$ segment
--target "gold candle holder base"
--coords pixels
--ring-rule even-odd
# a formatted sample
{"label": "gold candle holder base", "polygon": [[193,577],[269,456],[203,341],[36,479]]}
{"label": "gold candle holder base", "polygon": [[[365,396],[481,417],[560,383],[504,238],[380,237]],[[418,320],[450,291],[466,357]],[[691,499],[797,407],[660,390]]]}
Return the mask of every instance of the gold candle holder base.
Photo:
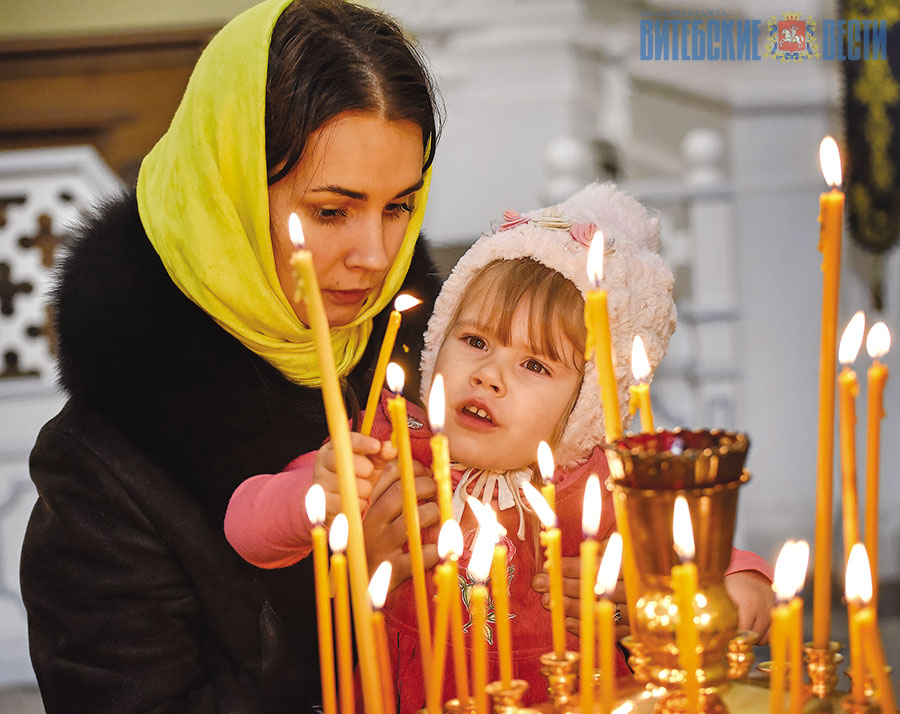
{"label": "gold candle holder base", "polygon": [[880,711],[880,704],[868,697],[863,701],[855,701],[850,693],[840,699],[840,709],[848,714],[875,714]]}
{"label": "gold candle holder base", "polygon": [[834,693],[837,682],[837,667],[844,657],[839,653],[842,647],[840,643],[831,641],[825,649],[817,648],[810,641],[804,645],[804,652],[810,684],[810,692],[813,697],[824,700],[830,699]]}
{"label": "gold candle holder base", "polygon": [[[657,702],[654,708],[654,714],[697,714],[688,708],[688,699],[680,689],[663,695]],[[728,714],[728,710],[717,691],[711,690],[701,691],[699,702],[699,712],[706,714]]]}
{"label": "gold candle holder base", "polygon": [[548,683],[548,690],[554,711],[559,714],[577,711],[577,698],[575,694],[575,682],[580,658],[578,653],[567,651],[562,659],[557,658],[553,652],[547,653],[540,656],[541,672],[546,678]]}
{"label": "gold candle holder base", "polygon": [[739,680],[747,677],[755,661],[755,657],[753,653],[753,647],[759,640],[759,635],[754,632],[745,630],[740,632],[729,642],[726,653],[726,658],[728,665],[728,679],[733,680]]}
{"label": "gold candle holder base", "polygon": [[[867,668],[863,684],[863,693],[865,698],[870,700],[875,697],[877,690],[876,680],[872,677]],[[888,682],[891,678],[892,670],[890,666],[885,666]],[[848,668],[845,673],[850,681],[851,687],[852,688],[853,677],[851,672]]]}
{"label": "gold candle holder base", "polygon": [[464,701],[455,698],[447,701],[444,705],[444,711],[448,714],[475,714],[475,710],[474,699],[470,698]]}
{"label": "gold candle holder base", "polygon": [[492,682],[487,685],[486,690],[492,701],[492,710],[493,714],[515,714],[521,710],[521,702],[523,697],[529,686],[527,682],[523,680],[512,680],[508,688],[504,688],[503,683],[499,681]]}
{"label": "gold candle holder base", "polygon": [[621,643],[629,653],[627,662],[633,674],[635,681],[642,684],[649,682],[648,662],[645,645],[641,642],[635,639],[633,635],[629,635],[621,639]]}

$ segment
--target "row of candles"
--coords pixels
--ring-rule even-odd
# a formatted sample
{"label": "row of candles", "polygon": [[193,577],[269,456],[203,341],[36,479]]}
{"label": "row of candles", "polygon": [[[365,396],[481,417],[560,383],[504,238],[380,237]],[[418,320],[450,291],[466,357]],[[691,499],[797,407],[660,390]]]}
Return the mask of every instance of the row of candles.
{"label": "row of candles", "polygon": [[[817,463],[817,503],[814,605],[814,645],[822,650],[827,643],[830,617],[832,472],[836,325],[843,195],[840,189],[840,155],[832,138],[827,136],[820,149],[823,172],[833,189],[820,197],[821,249],[823,256],[823,302],[820,370],[819,447]],[[290,228],[296,249],[292,261],[297,279],[296,299],[307,301],[322,377],[322,387],[330,433],[337,452],[342,501],[348,518],[351,593],[367,710],[379,714],[384,704],[371,663],[375,661],[375,644],[366,592],[366,566],[346,416],[333,363],[327,324],[309,251],[304,249],[299,219],[292,214]],[[401,376],[389,385],[396,396],[389,401],[389,411],[399,458],[423,667],[426,681],[434,680],[434,649],[441,641],[431,639],[419,526]],[[606,291],[600,287],[603,277],[603,237],[598,231],[588,252],[588,274],[593,286],[585,300],[586,358],[594,353],[604,411],[606,441],[612,444],[622,432],[610,331]],[[870,330],[869,352],[875,361],[869,370],[866,533],[871,571],[877,573],[877,528],[879,429],[883,415],[882,394],[888,371],[880,361],[889,348],[890,336],[881,322]],[[844,369],[840,377],[843,514],[847,558],[852,544],[859,540],[856,491],[855,446],[855,398],[859,387],[851,367],[861,342],[861,329],[854,349],[840,352]],[[443,522],[450,519],[449,457],[447,439],[442,433],[443,403],[437,421],[431,407],[433,464]],[[635,336],[632,365],[637,384],[630,388],[630,413],[640,410],[643,431],[654,430],[647,377],[650,371],[640,338]],[[559,658],[564,654],[561,579],[553,574],[554,548],[558,548],[558,529],[546,524],[542,538],[548,554],[554,651]],[[623,540],[622,556],[629,620],[635,623],[638,577],[630,544],[629,524],[619,499],[614,499],[618,528]],[[398,299],[380,353],[366,409],[369,421],[383,381],[403,307]],[[689,698],[696,697],[696,668],[689,665],[697,650],[686,642],[680,649],[687,675],[686,692]],[[597,552],[587,539],[582,551],[582,592],[588,591]],[[463,696],[469,689],[460,672],[461,647],[454,647],[458,695]],[[683,593],[690,590],[690,562],[681,565],[688,570],[672,572]],[[680,637],[690,637],[692,617],[681,617]],[[458,608],[449,607],[453,631],[462,630]],[[552,514],[552,484],[545,484],[543,494]],[[429,711],[436,705],[434,686],[429,684]],[[432,393],[444,397],[438,374]],[[582,677],[590,671],[583,660]]]}

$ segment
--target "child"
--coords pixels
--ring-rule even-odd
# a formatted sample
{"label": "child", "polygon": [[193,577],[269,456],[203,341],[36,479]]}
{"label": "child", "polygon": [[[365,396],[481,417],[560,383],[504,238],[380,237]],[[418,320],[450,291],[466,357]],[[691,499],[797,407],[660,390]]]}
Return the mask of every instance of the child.
{"label": "child", "polygon": [[[458,263],[444,285],[428,327],[421,364],[422,396],[426,397],[435,373],[443,374],[447,405],[446,429],[453,463],[454,515],[465,535],[465,552],[459,563],[464,605],[473,582],[466,569],[477,522],[464,500],[472,496],[492,505],[506,531],[514,677],[529,682],[525,705],[545,699],[546,683],[537,658],[552,649],[549,615],[537,590],[543,558],[538,541],[540,525],[523,498],[520,486],[525,481],[540,481],[533,466],[539,441],[549,441],[556,457],[556,501],[564,555],[576,556],[581,540],[581,516],[584,486],[590,473],[607,476],[601,401],[593,359],[585,361],[584,295],[591,288],[586,269],[587,250],[597,228],[603,231],[605,261],[603,286],[607,291],[623,423],[628,423],[627,394],[632,338],[641,334],[652,366],[659,364],[675,326],[671,273],[658,255],[658,221],[649,218],[639,203],[608,185],[591,184],[557,207],[522,216],[508,211],[499,230],[481,237]],[[258,476],[245,482],[234,494],[226,518],[226,535],[241,555],[261,567],[278,567],[294,563],[310,552],[308,526],[299,506],[310,482],[319,481],[330,495],[330,517],[339,509],[333,451],[327,446],[296,459],[284,474]],[[425,703],[411,580],[396,581],[384,610],[401,714],[411,714]],[[375,490],[380,493],[397,474],[386,462],[394,456],[386,410],[385,392],[370,440],[354,434],[361,498]],[[409,406],[413,458],[427,465],[431,459],[426,415],[414,405]],[[736,551],[731,570],[769,571],[761,558]],[[610,496],[605,488],[599,538],[606,538],[616,528]],[[423,543],[435,543],[438,523],[423,523]],[[452,665],[448,665],[444,700],[454,695]],[[622,653],[618,653],[617,674],[628,673]],[[493,625],[484,633],[468,633],[494,641]],[[577,638],[569,633],[568,649],[578,650]],[[497,662],[491,661],[490,679],[498,678]]]}

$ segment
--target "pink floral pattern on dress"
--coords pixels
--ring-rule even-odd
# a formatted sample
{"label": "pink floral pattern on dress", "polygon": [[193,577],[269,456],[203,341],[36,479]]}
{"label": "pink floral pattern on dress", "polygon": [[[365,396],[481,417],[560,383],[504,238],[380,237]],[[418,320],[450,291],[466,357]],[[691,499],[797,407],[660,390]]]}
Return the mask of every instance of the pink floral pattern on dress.
{"label": "pink floral pattern on dress", "polygon": [[[458,585],[468,620],[463,625],[463,632],[468,632],[472,624],[471,607],[471,590],[477,583],[468,571],[468,565],[471,554],[471,549],[477,533],[477,527],[465,532],[463,554],[459,559]],[[488,589],[488,596],[486,602],[487,616],[483,636],[490,645],[494,643],[493,625],[496,621],[496,617],[493,596],[490,586],[490,578],[484,584]],[[516,547],[512,541],[505,536],[500,536],[500,544],[507,546],[507,590],[508,594],[515,572],[515,566],[510,564],[516,552]],[[509,620],[515,617],[514,613],[509,613]]]}

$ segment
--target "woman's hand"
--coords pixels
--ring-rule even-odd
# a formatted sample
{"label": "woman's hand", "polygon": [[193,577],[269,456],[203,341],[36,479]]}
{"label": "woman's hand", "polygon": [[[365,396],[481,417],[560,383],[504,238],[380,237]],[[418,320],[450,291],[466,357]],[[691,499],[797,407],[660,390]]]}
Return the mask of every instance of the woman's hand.
{"label": "woman's hand", "polygon": [[737,607],[739,630],[751,630],[760,635],[759,645],[768,643],[770,621],[770,612],[775,603],[775,594],[768,579],[756,571],[747,570],[734,573],[725,576],[724,581],[725,589]]}
{"label": "woman's hand", "polygon": [[[561,567],[563,586],[563,597],[566,629],[577,636],[580,631],[580,556],[561,557]],[[619,620],[616,624],[615,631],[616,641],[630,634],[630,625],[628,618],[623,577],[620,570],[619,579],[610,598],[617,607],[619,612]],[[539,593],[544,593],[541,600],[543,606],[549,610],[550,606],[549,585],[549,576],[545,571],[535,575],[532,581],[532,588]],[[608,538],[601,542],[601,550],[605,548]]]}
{"label": "woman's hand", "polygon": [[[388,462],[396,457],[396,450],[390,441],[382,442],[374,438],[354,432],[350,433],[360,510],[364,510],[368,506],[375,485]],[[326,497],[326,521],[330,523],[336,514],[343,510],[337,471],[337,458],[333,444],[330,440],[318,450],[314,461],[313,482],[322,486]]]}
{"label": "woman's hand", "polygon": [[[406,527],[403,515],[402,498],[402,485],[397,461],[392,461],[385,466],[371,494],[371,504],[363,521],[368,567],[371,575],[382,561],[389,560],[393,568],[390,591],[411,576],[411,560],[407,547]],[[422,529],[439,522],[440,511],[435,500],[436,486],[428,469],[419,462],[413,461],[419,520]],[[424,544],[423,549],[424,566],[426,570],[436,564],[438,560],[436,544]]]}

